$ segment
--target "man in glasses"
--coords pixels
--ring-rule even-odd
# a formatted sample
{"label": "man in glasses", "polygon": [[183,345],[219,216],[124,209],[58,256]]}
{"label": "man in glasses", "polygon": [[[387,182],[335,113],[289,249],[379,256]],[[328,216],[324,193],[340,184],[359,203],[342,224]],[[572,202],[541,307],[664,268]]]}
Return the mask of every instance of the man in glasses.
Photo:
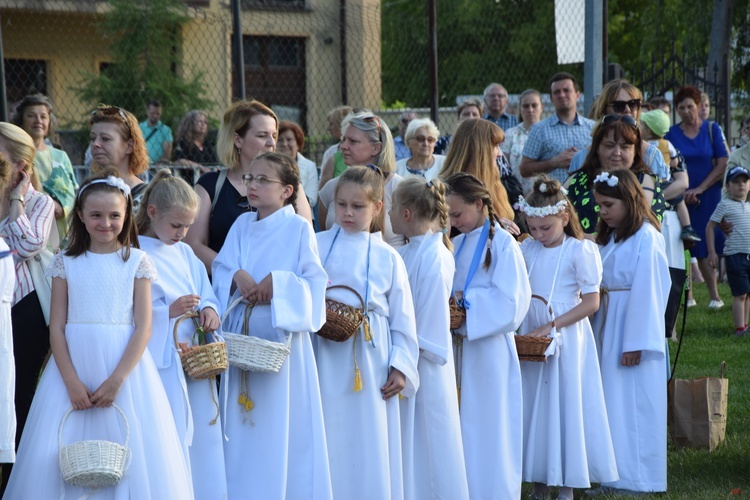
{"label": "man in glasses", "polygon": [[508,93],[504,86],[498,83],[491,83],[484,91],[483,95],[485,106],[487,113],[483,118],[492,122],[499,126],[504,131],[518,125],[518,117],[505,112],[508,104]]}
{"label": "man in glasses", "polygon": [[395,151],[396,161],[411,157],[411,153],[405,142],[405,134],[409,124],[412,120],[416,118],[416,114],[411,111],[403,111],[398,118],[398,134],[393,139]]}
{"label": "man in glasses", "polygon": [[595,122],[577,114],[577,101],[580,95],[577,82],[574,76],[568,73],[558,73],[552,77],[550,84],[551,101],[555,109],[555,114],[536,123],[531,129],[523,151],[523,157],[519,167],[522,177],[532,177],[545,173],[562,183],[566,180],[571,160],[577,151],[587,148],[591,142],[591,131]]}

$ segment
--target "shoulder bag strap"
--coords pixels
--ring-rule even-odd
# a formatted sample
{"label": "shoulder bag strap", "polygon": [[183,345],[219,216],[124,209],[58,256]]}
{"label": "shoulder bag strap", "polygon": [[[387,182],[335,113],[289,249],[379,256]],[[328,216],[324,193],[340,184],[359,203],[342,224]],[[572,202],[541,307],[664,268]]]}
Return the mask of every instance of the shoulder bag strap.
{"label": "shoulder bag strap", "polygon": [[228,169],[221,169],[219,172],[214,191],[214,194],[211,205],[211,213],[213,214],[220,192],[227,178],[228,173]]}

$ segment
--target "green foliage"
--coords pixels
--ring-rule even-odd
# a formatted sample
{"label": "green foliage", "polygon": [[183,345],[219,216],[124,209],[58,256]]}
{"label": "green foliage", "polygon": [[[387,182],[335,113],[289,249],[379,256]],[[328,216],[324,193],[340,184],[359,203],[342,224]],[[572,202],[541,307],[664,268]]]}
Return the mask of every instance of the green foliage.
{"label": "green foliage", "polygon": [[164,107],[162,121],[175,127],[186,112],[192,109],[205,109],[212,103],[204,97],[203,75],[199,73],[191,78],[181,77],[181,29],[190,19],[184,15],[184,0],[109,0],[110,9],[101,21],[100,29],[105,39],[112,40],[109,48],[113,62],[97,75],[89,73],[83,75],[84,83],[77,91],[81,99],[94,105],[100,102],[120,106],[140,116],[144,116],[147,103],[153,99],[159,99]]}

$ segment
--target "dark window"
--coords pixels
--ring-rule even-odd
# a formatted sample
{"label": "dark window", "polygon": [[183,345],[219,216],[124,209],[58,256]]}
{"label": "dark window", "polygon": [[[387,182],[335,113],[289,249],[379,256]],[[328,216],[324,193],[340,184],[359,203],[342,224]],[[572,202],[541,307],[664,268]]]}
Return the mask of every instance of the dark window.
{"label": "dark window", "polygon": [[20,101],[27,95],[38,93],[48,95],[47,69],[45,60],[21,59],[4,59],[4,67],[6,83],[6,94],[9,103],[14,103]]}
{"label": "dark window", "polygon": [[305,0],[241,0],[241,8],[245,9],[260,8],[282,8],[301,9],[305,7]]}

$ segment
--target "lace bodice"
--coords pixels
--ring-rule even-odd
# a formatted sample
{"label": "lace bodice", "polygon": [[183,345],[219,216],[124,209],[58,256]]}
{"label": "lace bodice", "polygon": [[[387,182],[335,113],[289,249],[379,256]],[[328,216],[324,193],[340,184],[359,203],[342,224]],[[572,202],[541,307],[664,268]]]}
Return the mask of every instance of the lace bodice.
{"label": "lace bodice", "polygon": [[131,247],[128,261],[123,261],[120,253],[96,254],[88,252],[78,257],[64,256],[61,252],[55,256],[46,271],[47,275],[66,279],[68,288],[68,323],[105,324],[133,324],[133,302],[134,282],[136,278],[156,279],[157,273],[155,266],[145,252]]}

